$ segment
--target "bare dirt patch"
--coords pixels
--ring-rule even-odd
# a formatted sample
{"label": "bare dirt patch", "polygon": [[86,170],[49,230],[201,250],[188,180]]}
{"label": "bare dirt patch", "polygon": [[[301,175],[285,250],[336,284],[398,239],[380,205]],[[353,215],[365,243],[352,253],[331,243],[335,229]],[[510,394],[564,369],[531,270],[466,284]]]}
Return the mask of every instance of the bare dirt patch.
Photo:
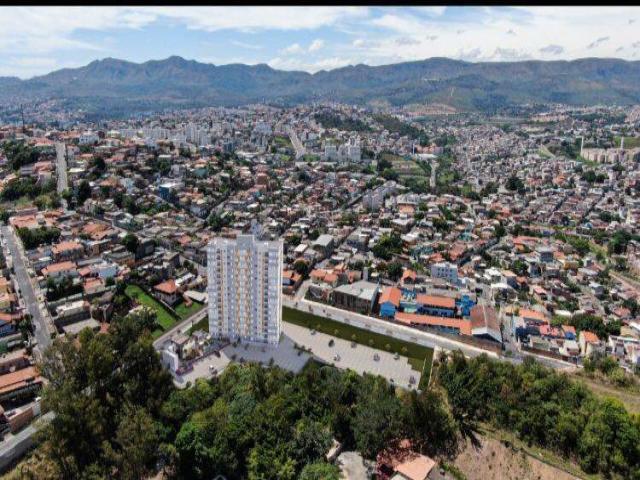
{"label": "bare dirt patch", "polygon": [[530,456],[525,452],[506,446],[498,440],[484,436],[478,437],[481,446],[477,449],[468,441],[466,447],[453,463],[465,476],[467,480],[574,480],[582,477],[577,477]]}

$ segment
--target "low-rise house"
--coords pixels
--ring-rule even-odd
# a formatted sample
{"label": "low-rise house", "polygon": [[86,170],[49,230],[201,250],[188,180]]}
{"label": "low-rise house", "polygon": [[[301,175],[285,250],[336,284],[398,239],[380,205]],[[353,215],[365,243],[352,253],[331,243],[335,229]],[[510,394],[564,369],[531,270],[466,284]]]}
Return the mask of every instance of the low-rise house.
{"label": "low-rise house", "polygon": [[90,316],[90,305],[88,301],[80,299],[72,302],[64,303],[55,308],[56,316],[53,320],[57,328],[62,328],[73,323],[88,319]]}
{"label": "low-rise house", "polygon": [[472,336],[501,343],[502,343],[502,335],[500,325],[496,311],[493,307],[483,304],[479,304],[470,309],[470,317],[472,329]]}
{"label": "low-rise house", "polygon": [[455,299],[448,297],[423,294],[418,294],[416,300],[419,313],[423,313],[428,315],[450,317],[454,317],[456,313]]}
{"label": "low-rise house", "polygon": [[0,401],[12,400],[32,395],[43,387],[43,380],[35,367],[31,366],[0,376]]}
{"label": "low-rise house", "polygon": [[380,316],[385,317],[393,318],[400,306],[400,302],[402,295],[402,293],[400,289],[396,287],[385,287],[382,292],[378,300]]}
{"label": "low-rise house", "polygon": [[56,262],[68,261],[77,260],[84,256],[84,247],[81,243],[73,241],[65,241],[54,245],[51,249],[53,260]]}
{"label": "low-rise house", "polygon": [[457,284],[458,280],[458,266],[449,262],[439,262],[431,265],[431,276],[434,278],[439,278],[443,279],[452,284]]}
{"label": "low-rise house", "polygon": [[152,287],[155,293],[158,298],[167,304],[173,306],[179,300],[178,288],[174,279],[170,279]]}
{"label": "low-rise house", "polygon": [[64,262],[54,263],[49,265],[43,268],[41,272],[45,279],[51,278],[55,281],[58,281],[66,277],[70,277],[73,278],[78,276],[78,272],[76,263],[71,261],[62,261]]}
{"label": "low-rise house", "polygon": [[598,337],[595,333],[583,330],[579,332],[578,341],[581,353],[584,357],[588,357],[597,352],[604,352],[605,348],[603,343]]}
{"label": "low-rise house", "polygon": [[282,284],[284,294],[290,295],[294,293],[302,282],[303,276],[292,270],[284,270],[282,277],[283,286]]}
{"label": "low-rise house", "polygon": [[437,316],[417,314],[413,313],[397,312],[395,316],[395,320],[400,323],[412,326],[429,328],[444,333],[454,335],[472,335],[472,324],[471,320]]}
{"label": "low-rise house", "polygon": [[375,304],[378,294],[378,285],[364,280],[360,280],[350,284],[346,284],[333,289],[332,296],[334,304],[340,308],[344,308],[348,310],[367,313],[371,313]]}

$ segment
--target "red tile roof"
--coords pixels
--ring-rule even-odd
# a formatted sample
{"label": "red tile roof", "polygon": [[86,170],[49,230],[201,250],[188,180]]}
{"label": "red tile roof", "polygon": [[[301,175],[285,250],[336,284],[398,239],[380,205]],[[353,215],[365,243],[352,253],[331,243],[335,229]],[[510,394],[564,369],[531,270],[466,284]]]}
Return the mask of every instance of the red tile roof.
{"label": "red tile roof", "polygon": [[472,335],[472,326],[470,320],[458,319],[446,317],[441,317],[400,312],[399,312],[395,314],[395,318],[399,323],[418,325],[423,325],[437,327],[458,328],[461,334],[468,335]]}
{"label": "red tile roof", "polygon": [[177,286],[174,279],[170,279],[155,286],[154,285],[154,289],[160,292],[170,295],[176,293],[177,289]]}
{"label": "red tile roof", "polygon": [[395,287],[385,287],[380,296],[380,297],[377,303],[381,305],[390,301],[395,307],[399,307],[402,293],[400,289]]}
{"label": "red tile roof", "polygon": [[447,297],[430,295],[424,294],[417,294],[417,303],[420,304],[439,308],[454,309],[455,307],[455,299]]}

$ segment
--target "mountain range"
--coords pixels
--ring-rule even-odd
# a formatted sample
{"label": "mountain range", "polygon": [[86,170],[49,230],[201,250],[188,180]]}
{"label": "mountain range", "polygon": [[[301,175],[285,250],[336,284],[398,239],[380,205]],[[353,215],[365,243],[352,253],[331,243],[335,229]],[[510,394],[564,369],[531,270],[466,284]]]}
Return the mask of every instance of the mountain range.
{"label": "mountain range", "polygon": [[65,107],[80,108],[91,114],[117,116],[152,110],[214,106],[231,106],[259,102],[287,105],[306,102],[328,100],[365,105],[373,101],[397,105],[433,103],[449,105],[459,110],[490,111],[503,107],[525,104],[556,103],[579,105],[610,104],[626,105],[640,103],[640,61],[627,61],[616,59],[588,58],[570,61],[531,61],[475,63],[443,58],[437,58],[379,66],[356,65],[314,73],[276,70],[265,64],[252,65],[236,64],[217,66],[173,56],[166,59],[136,63],[110,58],[94,61],[84,67],[58,70],[45,75],[23,80],[13,77],[0,77],[0,105],[16,105],[21,102],[56,100]]}

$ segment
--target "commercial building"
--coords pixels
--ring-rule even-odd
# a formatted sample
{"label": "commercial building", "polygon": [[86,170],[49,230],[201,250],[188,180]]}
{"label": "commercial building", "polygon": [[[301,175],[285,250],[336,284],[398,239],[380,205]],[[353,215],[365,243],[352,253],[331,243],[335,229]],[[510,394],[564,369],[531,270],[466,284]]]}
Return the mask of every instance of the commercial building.
{"label": "commercial building", "polygon": [[283,243],[279,241],[259,241],[252,235],[239,235],[236,239],[216,238],[211,241],[207,248],[208,290],[209,306],[209,332],[214,337],[261,343],[277,344],[280,338],[282,314],[282,296]]}

